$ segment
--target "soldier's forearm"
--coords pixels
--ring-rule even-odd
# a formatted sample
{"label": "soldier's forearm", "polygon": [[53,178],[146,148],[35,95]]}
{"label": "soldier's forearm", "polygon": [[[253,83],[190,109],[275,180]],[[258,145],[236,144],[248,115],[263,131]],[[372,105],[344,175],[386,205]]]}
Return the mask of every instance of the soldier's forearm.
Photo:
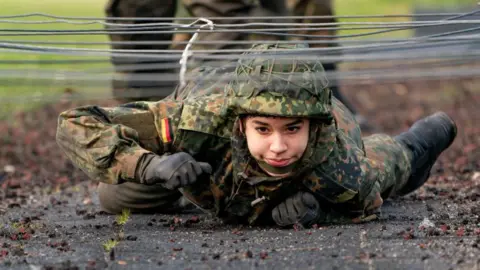
{"label": "soldier's forearm", "polygon": [[109,112],[105,109],[94,106],[88,106],[67,111],[61,114],[58,121],[56,140],[59,145],[64,152],[76,166],[83,170],[92,180],[99,181],[111,184],[118,184],[127,181],[135,181],[135,169],[138,161],[143,154],[152,152],[140,146],[140,141],[139,132],[133,128],[115,122],[114,114]]}

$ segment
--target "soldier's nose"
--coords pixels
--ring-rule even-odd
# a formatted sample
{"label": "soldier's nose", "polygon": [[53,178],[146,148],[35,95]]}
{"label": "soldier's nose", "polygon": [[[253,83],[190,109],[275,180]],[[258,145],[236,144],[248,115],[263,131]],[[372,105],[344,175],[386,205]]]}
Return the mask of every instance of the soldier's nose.
{"label": "soldier's nose", "polygon": [[270,151],[271,151],[278,154],[279,153],[281,153],[287,150],[288,148],[288,147],[284,139],[281,135],[272,135],[273,137],[270,146]]}

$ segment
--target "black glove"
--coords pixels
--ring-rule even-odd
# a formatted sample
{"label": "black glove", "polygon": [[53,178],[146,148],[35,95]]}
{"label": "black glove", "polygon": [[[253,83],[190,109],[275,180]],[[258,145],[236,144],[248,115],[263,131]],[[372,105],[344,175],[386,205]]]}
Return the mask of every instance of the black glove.
{"label": "black glove", "polygon": [[320,207],[318,201],[311,193],[301,191],[288,198],[283,202],[276,206],[272,211],[272,217],[275,222],[280,226],[288,226],[293,224],[298,223],[305,227],[309,227],[316,223],[320,216]]}
{"label": "black glove", "polygon": [[172,190],[192,184],[197,180],[197,177],[204,173],[211,174],[212,170],[211,166],[207,163],[203,162],[198,162],[190,155],[184,152],[181,152],[170,155],[166,155],[161,157],[153,154],[143,155],[137,166],[136,177],[139,182],[147,185],[160,184],[166,188]]}

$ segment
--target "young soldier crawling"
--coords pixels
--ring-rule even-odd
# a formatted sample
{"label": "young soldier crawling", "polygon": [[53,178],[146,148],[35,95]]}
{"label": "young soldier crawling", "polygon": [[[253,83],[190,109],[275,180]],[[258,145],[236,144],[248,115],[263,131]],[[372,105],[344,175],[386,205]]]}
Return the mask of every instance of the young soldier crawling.
{"label": "young soldier crawling", "polygon": [[[182,194],[194,204],[228,222],[287,226],[297,223],[306,227],[316,224],[340,222],[359,222],[373,219],[386,198],[404,195],[414,191],[425,183],[438,156],[451,145],[456,135],[456,126],[451,118],[441,111],[417,121],[409,130],[394,137],[380,134],[362,138],[360,129],[353,116],[342,104],[331,95],[322,65],[313,55],[307,60],[291,58],[289,62],[273,60],[270,54],[282,49],[294,49],[300,46],[278,45],[256,45],[238,61],[234,71],[226,71],[204,68],[201,75],[203,81],[190,82],[172,96],[157,102],[135,102],[112,108],[86,106],[63,112],[58,119],[57,142],[73,163],[87,173],[92,180],[100,182],[98,191],[101,205],[107,212],[116,213],[127,207],[135,212],[175,212]],[[230,79],[226,84],[219,76]],[[208,78],[219,79],[207,84]]]}

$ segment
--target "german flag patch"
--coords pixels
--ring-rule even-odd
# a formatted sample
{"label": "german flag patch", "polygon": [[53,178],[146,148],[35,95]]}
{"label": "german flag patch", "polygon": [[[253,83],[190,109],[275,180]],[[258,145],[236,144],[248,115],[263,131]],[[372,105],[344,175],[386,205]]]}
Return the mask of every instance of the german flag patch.
{"label": "german flag patch", "polygon": [[173,131],[171,125],[171,124],[168,118],[165,118],[161,119],[161,132],[162,140],[164,143],[168,143],[172,142],[173,138]]}

